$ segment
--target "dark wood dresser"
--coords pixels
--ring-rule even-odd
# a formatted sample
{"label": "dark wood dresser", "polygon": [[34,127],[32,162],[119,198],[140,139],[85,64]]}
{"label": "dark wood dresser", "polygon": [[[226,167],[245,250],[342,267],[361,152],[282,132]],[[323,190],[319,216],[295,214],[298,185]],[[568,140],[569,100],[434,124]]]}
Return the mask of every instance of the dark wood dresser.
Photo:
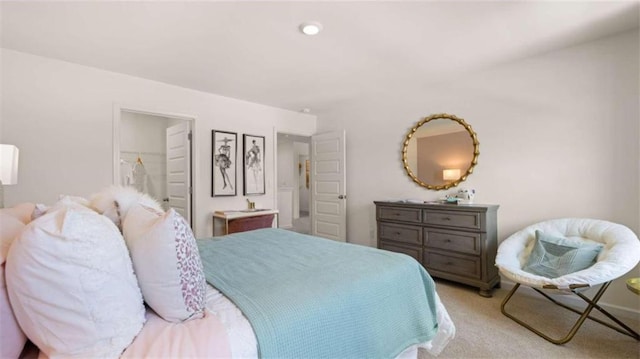
{"label": "dark wood dresser", "polygon": [[480,296],[491,297],[493,288],[499,285],[500,279],[495,262],[497,247],[497,213],[498,205],[469,204],[465,205],[435,204],[420,204],[386,201],[375,201],[377,225],[377,242],[378,248],[406,254],[413,257],[425,267],[431,276],[478,287]]}
{"label": "dark wood dresser", "polygon": [[217,211],[213,213],[213,236],[219,236],[234,233],[248,231],[262,228],[279,227],[279,211],[271,209],[261,209],[257,210],[239,210]]}

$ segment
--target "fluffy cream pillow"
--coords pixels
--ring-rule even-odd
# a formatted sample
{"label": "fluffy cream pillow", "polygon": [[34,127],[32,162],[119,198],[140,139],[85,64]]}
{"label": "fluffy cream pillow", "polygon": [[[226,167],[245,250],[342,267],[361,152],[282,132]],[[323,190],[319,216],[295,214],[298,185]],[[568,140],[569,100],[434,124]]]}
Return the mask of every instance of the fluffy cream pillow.
{"label": "fluffy cream pillow", "polygon": [[80,205],[60,205],[54,210],[31,222],[14,242],[9,251],[6,264],[6,278],[9,297],[17,320],[27,336],[49,357],[118,357],[131,342],[144,324],[144,305],[127,250],[120,232],[110,220],[92,210]]}
{"label": "fluffy cream pillow", "polygon": [[131,256],[138,281],[145,301],[157,314],[166,320],[176,322],[202,317],[204,313],[206,284],[197,244],[190,227],[183,217],[172,209],[165,213],[158,212],[156,209],[137,204],[130,209],[123,222],[123,233]]}
{"label": "fluffy cream pillow", "polygon": [[148,195],[137,191],[134,187],[110,186],[95,194],[90,197],[90,206],[110,219],[122,230],[122,223],[130,208],[134,205],[139,203],[151,208],[153,208],[160,212],[164,212],[160,204],[154,199]]}
{"label": "fluffy cream pillow", "polygon": [[22,231],[25,225],[20,219],[23,213],[16,216],[14,212],[3,208],[0,212],[0,358],[18,358],[26,342],[26,337],[22,330],[18,324],[9,301],[5,279],[5,262],[8,250],[12,242]]}

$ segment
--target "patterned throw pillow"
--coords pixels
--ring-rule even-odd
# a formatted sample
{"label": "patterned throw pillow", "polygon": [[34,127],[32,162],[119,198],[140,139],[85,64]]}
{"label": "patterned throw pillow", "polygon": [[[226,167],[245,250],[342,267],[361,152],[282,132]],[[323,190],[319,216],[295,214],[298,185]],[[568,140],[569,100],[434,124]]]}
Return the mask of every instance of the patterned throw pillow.
{"label": "patterned throw pillow", "polygon": [[141,204],[136,204],[130,209],[123,222],[123,232],[133,263],[134,268],[145,302],[160,316],[167,321],[178,322],[191,319],[200,318],[204,315],[206,284],[201,260],[195,238],[189,225],[179,213],[172,209],[163,214],[155,209]]}
{"label": "patterned throw pillow", "polygon": [[555,278],[587,268],[594,264],[597,257],[603,245],[594,242],[553,236],[546,234],[540,230],[536,230],[536,242],[532,251],[523,269],[524,271],[550,278]]}

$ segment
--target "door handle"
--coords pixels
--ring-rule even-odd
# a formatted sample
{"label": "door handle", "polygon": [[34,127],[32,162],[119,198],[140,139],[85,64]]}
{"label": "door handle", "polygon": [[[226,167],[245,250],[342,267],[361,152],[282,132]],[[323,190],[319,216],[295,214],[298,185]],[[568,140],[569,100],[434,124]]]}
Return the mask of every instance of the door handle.
{"label": "door handle", "polygon": [[345,199],[348,197],[345,195],[340,195],[339,194],[338,199]]}

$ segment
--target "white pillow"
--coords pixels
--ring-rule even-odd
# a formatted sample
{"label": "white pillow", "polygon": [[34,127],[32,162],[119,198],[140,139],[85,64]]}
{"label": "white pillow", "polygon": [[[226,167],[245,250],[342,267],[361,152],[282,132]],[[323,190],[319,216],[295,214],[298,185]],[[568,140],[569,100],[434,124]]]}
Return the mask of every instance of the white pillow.
{"label": "white pillow", "polygon": [[6,277],[9,296],[16,318],[28,338],[50,357],[118,357],[132,341],[144,324],[144,305],[123,238],[113,222],[92,210],[78,205],[61,206],[37,219],[26,226],[9,250],[6,265]]}
{"label": "white pillow", "polygon": [[88,200],[82,197],[74,196],[60,195],[58,202],[50,206],[42,204],[36,204],[30,219],[34,220],[46,214],[57,210],[63,207],[71,207],[83,209],[90,209],[96,211],[96,210],[92,208]]}
{"label": "white pillow", "polygon": [[90,206],[96,210],[109,218],[122,230],[122,223],[130,208],[135,204],[139,203],[155,209],[160,212],[164,212],[160,204],[154,199],[148,195],[138,191],[134,187],[110,186],[94,194],[90,198]]}
{"label": "white pillow", "polygon": [[176,322],[202,317],[205,305],[206,285],[203,268],[196,241],[188,224],[180,214],[171,209],[165,213],[161,213],[154,209],[137,203],[130,209],[123,222],[123,233],[131,256],[138,281],[145,301],[156,313],[167,321]]}
{"label": "white pillow", "polygon": [[5,279],[5,262],[7,254],[12,242],[22,231],[25,225],[20,219],[21,215],[17,216],[5,210],[0,210],[0,358],[18,358],[26,342],[26,337],[22,330],[18,324],[9,301]]}

